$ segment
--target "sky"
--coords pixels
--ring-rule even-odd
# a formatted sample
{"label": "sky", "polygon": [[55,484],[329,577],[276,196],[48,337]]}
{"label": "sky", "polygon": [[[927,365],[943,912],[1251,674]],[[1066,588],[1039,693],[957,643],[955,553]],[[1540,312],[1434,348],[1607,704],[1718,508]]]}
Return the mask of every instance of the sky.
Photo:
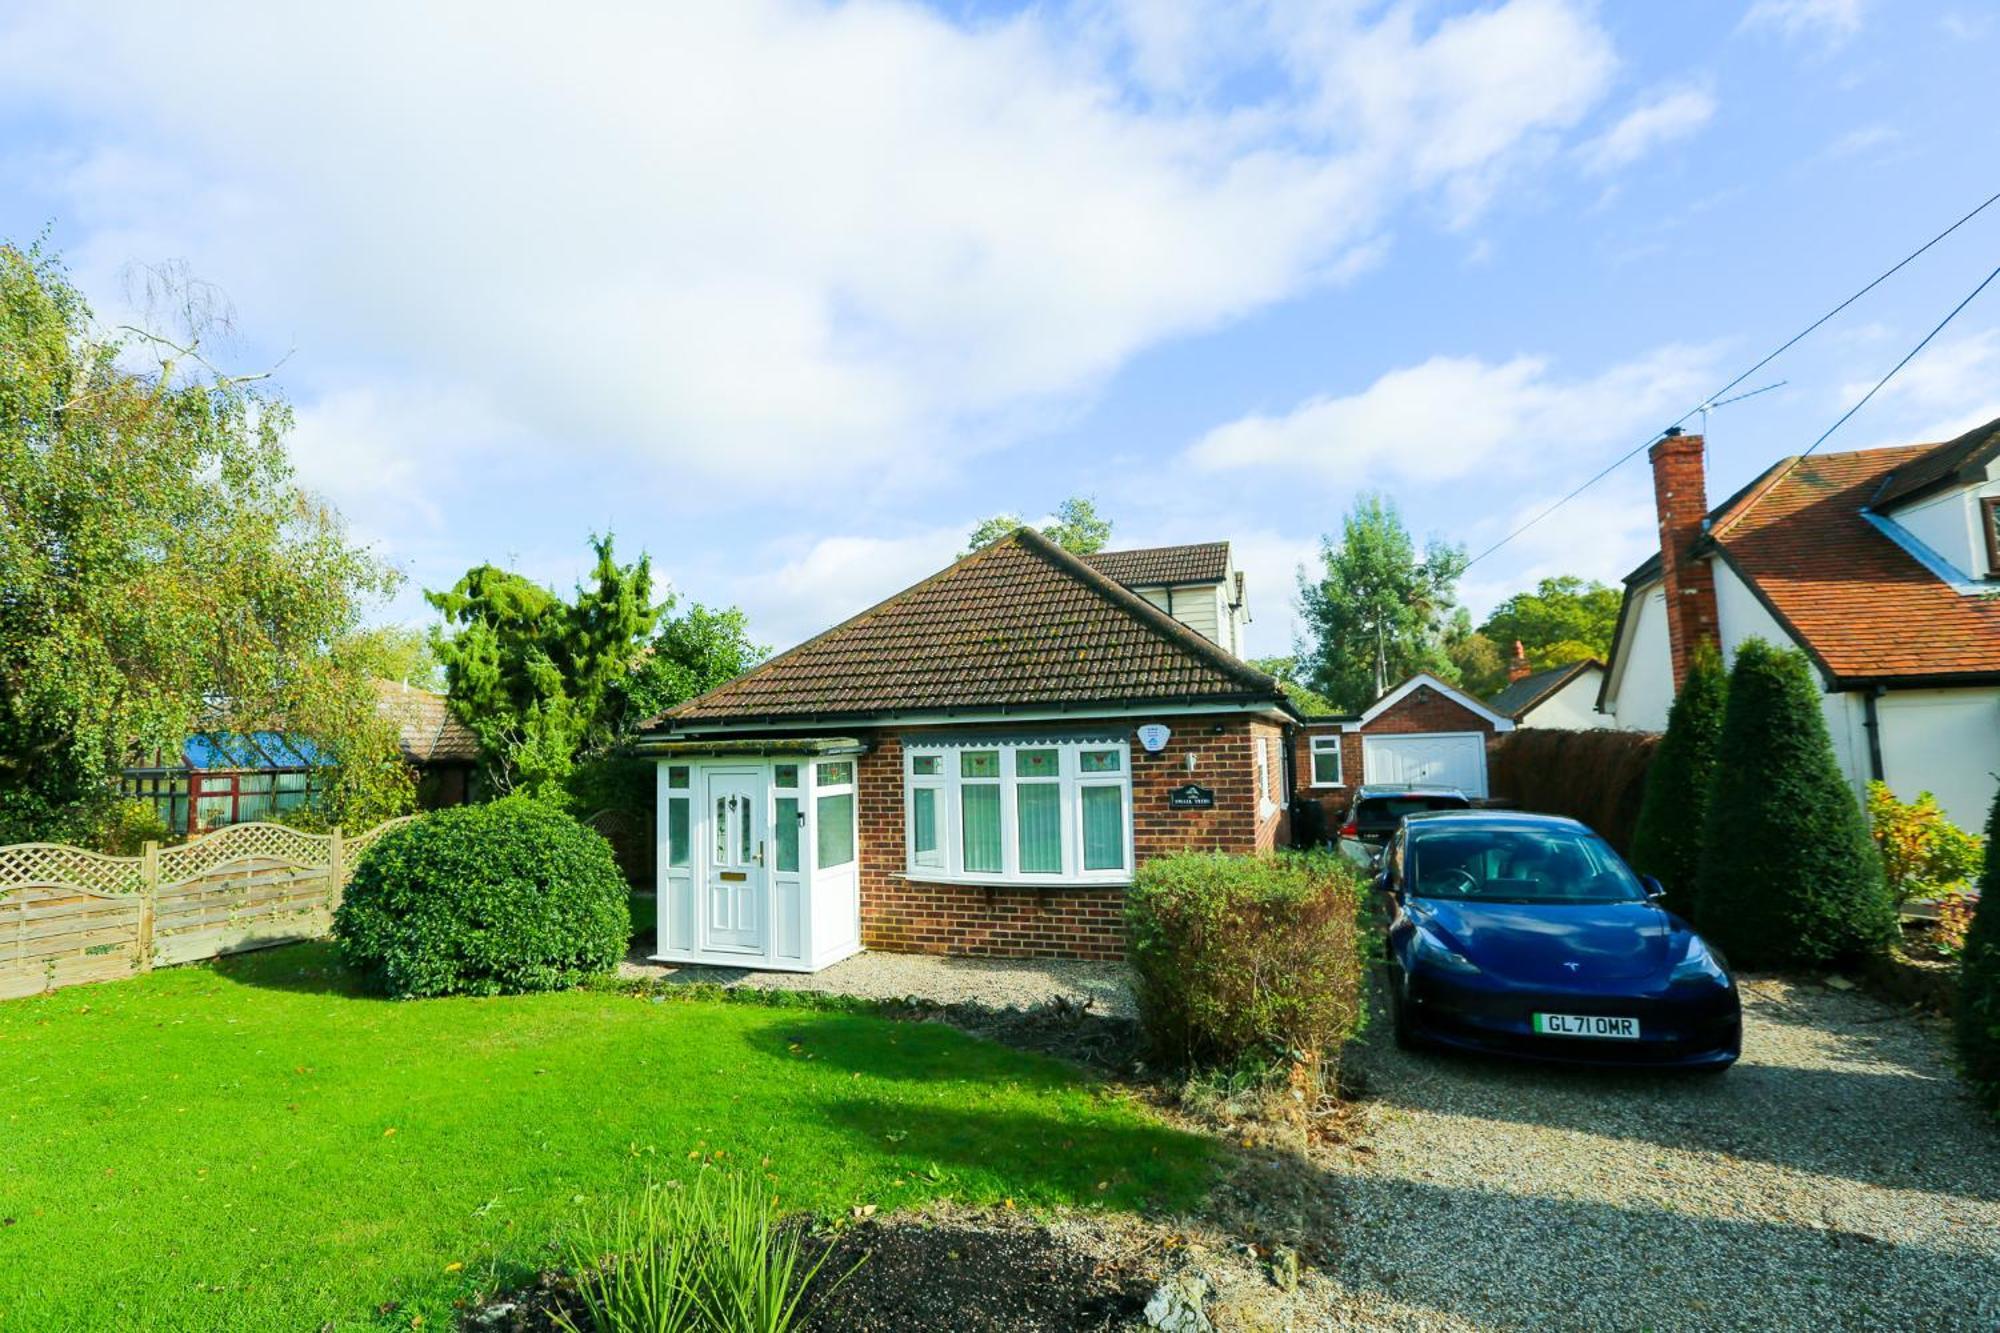
{"label": "sky", "polygon": [[[1120,546],[1229,539],[1249,580],[1251,653],[1292,650],[1296,573],[1363,490],[1393,498],[1413,532],[1481,550],[1650,435],[2000,187],[2000,10],[1968,0],[1687,0],[1671,5],[1512,0],[1486,4],[1083,0],[1073,3],[384,4],[48,4],[0,1],[0,238],[47,238],[108,325],[143,316],[146,267],[177,266],[226,300],[235,333],[206,347],[230,371],[266,371],[296,411],[296,467],[408,581],[378,620],[425,623],[422,594],[489,560],[565,589],[589,566],[588,536],[609,531],[681,598],[744,607],[759,640],[782,649],[943,566],[988,513],[1047,514],[1069,494],[1093,496]],[[1711,501],[1809,444],[2000,261],[1998,204],[1743,387],[1782,386],[1708,415]],[[1644,455],[1470,569],[1460,591],[1474,613],[1552,573],[1617,580],[1654,541]],[[1944,438],[2000,413],[2000,284],[1996,284],[1824,449]]]}

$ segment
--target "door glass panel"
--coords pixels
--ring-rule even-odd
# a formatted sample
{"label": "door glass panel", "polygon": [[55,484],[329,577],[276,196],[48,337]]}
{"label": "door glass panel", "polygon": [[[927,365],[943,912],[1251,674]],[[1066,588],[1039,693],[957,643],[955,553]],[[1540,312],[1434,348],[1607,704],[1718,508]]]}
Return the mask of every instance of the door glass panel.
{"label": "door glass panel", "polygon": [[937,790],[926,786],[912,789],[912,851],[915,864],[934,867],[942,864],[937,824],[938,818]]}
{"label": "door glass panel", "polygon": [[1022,783],[1017,789],[1018,868],[1024,873],[1060,873],[1062,866],[1060,784],[1048,782]]}
{"label": "door glass panel", "polygon": [[1001,829],[1001,792],[998,784],[983,784],[961,788],[962,844],[962,865],[966,872],[999,872],[1002,868]]}
{"label": "door glass panel", "polygon": [[715,815],[715,858],[718,865],[727,864],[729,847],[728,818],[731,806],[730,798],[725,797],[717,797]]}
{"label": "door glass panel", "polygon": [[753,858],[753,847],[751,810],[749,797],[739,796],[734,798],[739,844],[739,864],[749,864]]}
{"label": "door glass panel", "polygon": [[670,867],[686,867],[689,863],[690,850],[689,827],[690,801],[683,799],[667,801],[668,863]]}
{"label": "door glass panel", "polygon": [[816,866],[822,869],[848,864],[854,860],[853,793],[819,796],[816,801]]}
{"label": "door glass panel", "polygon": [[773,831],[775,849],[776,869],[781,872],[796,872],[799,868],[799,839],[800,805],[798,797],[781,796],[776,799],[776,825]]}
{"label": "door glass panel", "polygon": [[1124,868],[1123,790],[1119,787],[1100,785],[1081,788],[1084,870],[1115,870]]}

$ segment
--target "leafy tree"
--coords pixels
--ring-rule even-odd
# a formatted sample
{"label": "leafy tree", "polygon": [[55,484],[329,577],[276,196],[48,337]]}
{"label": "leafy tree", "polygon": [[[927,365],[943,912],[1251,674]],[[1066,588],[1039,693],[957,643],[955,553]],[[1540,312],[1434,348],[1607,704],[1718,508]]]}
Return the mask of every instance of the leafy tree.
{"label": "leafy tree", "polygon": [[[1087,555],[1102,549],[1110,539],[1113,524],[1098,514],[1090,497],[1074,496],[1059,504],[1051,521],[1040,526],[1039,531],[1062,548],[1076,555]],[[969,533],[966,555],[1030,524],[1017,514],[1003,513],[982,520]]]}
{"label": "leafy tree", "polygon": [[445,617],[446,627],[434,633],[433,646],[444,667],[451,709],[479,739],[490,778],[498,791],[557,796],[580,755],[606,747],[616,740],[624,683],[656,618],[648,556],[623,567],[615,561],[612,537],[591,539],[598,560],[591,577],[570,602],[514,573],[487,564],[472,569],[448,592],[427,592],[426,597]]}
{"label": "leafy tree", "polygon": [[1716,646],[1705,640],[1696,644],[1686,677],[1669,711],[1667,728],[1649,768],[1631,849],[1631,862],[1637,870],[1655,875],[1666,888],[1668,907],[1685,917],[1694,916],[1696,880],[1727,696],[1727,678]]}
{"label": "leafy tree", "polygon": [[0,244],[0,839],[92,836],[119,769],[141,754],[177,751],[191,732],[284,728],[310,736],[346,776],[392,759],[394,735],[372,712],[372,684],[339,646],[355,632],[363,606],[393,590],[397,576],[349,540],[337,515],[296,486],[284,447],[292,414],[252,377],[223,375],[203,357],[202,338],[226,321],[208,290],[172,276],[158,290],[175,301],[176,326],[170,331],[103,331],[56,261],[38,248]]}
{"label": "leafy tree", "polygon": [[1607,658],[1621,602],[1619,591],[1601,583],[1567,575],[1542,579],[1534,592],[1518,593],[1499,604],[1478,630],[1500,651],[1503,657],[1510,655],[1513,643],[1523,644],[1530,664],[1538,670],[1592,657]]}
{"label": "leafy tree", "polygon": [[1447,633],[1444,646],[1445,654],[1457,673],[1457,683],[1475,697],[1488,698],[1505,688],[1508,682],[1509,657],[1496,642],[1472,626],[1469,613],[1459,608]]}
{"label": "leafy tree", "polygon": [[1344,521],[1341,537],[1322,539],[1322,568],[1316,577],[1301,571],[1299,600],[1306,634],[1299,648],[1309,686],[1341,710],[1356,711],[1412,672],[1426,671],[1455,682],[1458,672],[1444,650],[1458,581],[1467,561],[1462,547],[1431,541],[1421,559],[1395,505],[1378,494],[1363,494]]}
{"label": "leafy tree", "polygon": [[1954,1014],[1957,1047],[1966,1079],[1989,1109],[2000,1115],[2000,857],[1993,852],[2000,843],[2000,794],[1996,794],[1989,816],[1985,840],[1987,852],[1980,880],[1980,896],[1967,932],[1961,963],[1960,992]]}
{"label": "leafy tree", "polygon": [[1276,679],[1286,697],[1300,713],[1309,716],[1322,716],[1335,715],[1338,711],[1330,702],[1301,682],[1298,673],[1298,659],[1294,656],[1250,659],[1250,665]]}
{"label": "leafy tree", "polygon": [[1886,949],[1897,929],[1897,917],[1862,810],[1838,768],[1806,657],[1753,638],[1741,647],[1730,675],[1696,882],[1696,924],[1739,966],[1754,968],[1851,964]]}
{"label": "leafy tree", "polygon": [[646,653],[618,688],[623,692],[620,733],[627,736],[640,725],[672,707],[737,678],[769,655],[770,649],[750,639],[746,615],[739,608],[716,609],[694,602],[684,615],[671,615],[674,602],[671,597],[663,608],[659,629]]}

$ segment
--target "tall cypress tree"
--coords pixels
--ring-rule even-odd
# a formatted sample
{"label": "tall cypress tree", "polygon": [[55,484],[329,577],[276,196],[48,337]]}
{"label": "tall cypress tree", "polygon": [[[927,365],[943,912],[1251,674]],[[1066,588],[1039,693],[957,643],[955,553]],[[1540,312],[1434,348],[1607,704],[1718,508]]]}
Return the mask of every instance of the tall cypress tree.
{"label": "tall cypress tree", "polygon": [[1896,912],[1858,801],[1839,770],[1805,655],[1753,640],[1742,645],[1731,673],[1696,881],[1696,924],[1738,967],[1839,966],[1885,950],[1897,928]]}
{"label": "tall cypress tree", "polygon": [[1986,861],[1980,880],[1980,899],[1968,931],[1961,964],[1960,995],[1954,1014],[1958,1049],[1965,1076],[1988,1107],[2000,1115],[2000,856],[1994,852],[2000,838],[2000,794],[1996,795],[1986,830]]}
{"label": "tall cypress tree", "polygon": [[1695,885],[1727,694],[1727,680],[1719,654],[1712,642],[1702,641],[1695,646],[1686,677],[1669,713],[1666,731],[1651,761],[1631,849],[1633,867],[1660,879],[1667,891],[1667,906],[1684,917],[1694,916]]}

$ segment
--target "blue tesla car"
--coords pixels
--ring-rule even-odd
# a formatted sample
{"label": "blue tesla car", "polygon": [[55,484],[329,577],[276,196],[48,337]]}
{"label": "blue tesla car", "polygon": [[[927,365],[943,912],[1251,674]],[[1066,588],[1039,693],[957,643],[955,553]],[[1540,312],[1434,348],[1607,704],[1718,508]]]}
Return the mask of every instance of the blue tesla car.
{"label": "blue tesla car", "polygon": [[1531,814],[1471,811],[1409,815],[1387,848],[1376,883],[1388,900],[1389,1005],[1398,1045],[1433,1044],[1501,1055],[1580,1063],[1721,1070],[1740,1053],[1741,1025],[1737,987],[1726,961],[1685,922],[1659,905],[1659,882],[1638,877],[1600,837],[1574,820]]}

